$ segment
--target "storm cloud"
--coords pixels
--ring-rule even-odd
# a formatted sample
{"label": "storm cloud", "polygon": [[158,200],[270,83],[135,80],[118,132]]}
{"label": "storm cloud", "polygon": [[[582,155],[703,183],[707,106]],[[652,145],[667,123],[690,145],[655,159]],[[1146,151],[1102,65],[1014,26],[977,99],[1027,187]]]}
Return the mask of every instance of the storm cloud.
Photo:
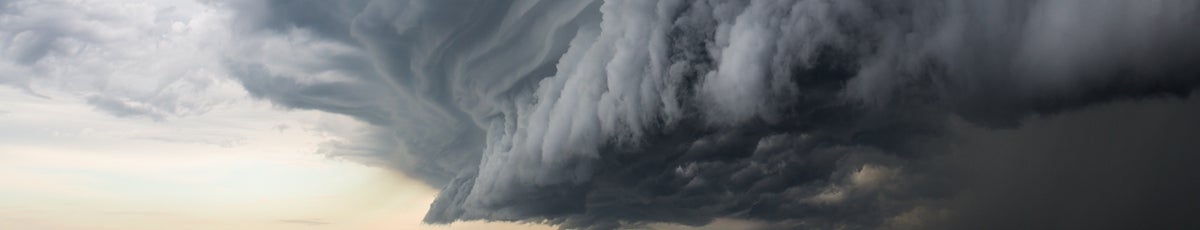
{"label": "storm cloud", "polygon": [[[450,0],[278,1],[211,1],[237,11],[236,46],[227,52],[225,65],[252,95],[289,107],[346,114],[374,125],[366,144],[332,146],[327,153],[396,169],[443,189],[424,220],[430,223],[481,220],[551,223],[566,228],[608,229],[664,222],[701,226],[719,217],[770,222],[765,228],[873,229],[993,227],[998,229],[1123,228],[1151,222],[1166,228],[1197,226],[1181,213],[1200,214],[1194,193],[1193,147],[1196,102],[1187,95],[1200,83],[1200,2],[1159,0],[897,1],[850,0],[754,1],[464,1]],[[20,59],[33,54],[23,51],[6,57]]]}

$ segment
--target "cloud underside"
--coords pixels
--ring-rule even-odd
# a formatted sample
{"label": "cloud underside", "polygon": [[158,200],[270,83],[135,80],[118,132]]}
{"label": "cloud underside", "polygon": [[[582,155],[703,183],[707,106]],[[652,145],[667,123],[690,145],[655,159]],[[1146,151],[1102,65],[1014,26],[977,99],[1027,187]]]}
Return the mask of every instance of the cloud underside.
{"label": "cloud underside", "polygon": [[[566,228],[608,229],[657,222],[705,225],[717,217],[765,221],[763,228],[1013,229],[1124,228],[1152,222],[1168,229],[1198,225],[1181,213],[1199,213],[1196,193],[1195,150],[1197,103],[1187,97],[1200,80],[1199,1],[1142,1],[820,1],[314,1],[213,2],[238,11],[238,45],[224,63],[252,95],[286,106],[347,114],[378,127],[363,144],[331,146],[328,153],[394,168],[443,189],[424,220],[433,224],[475,219],[553,223]],[[140,108],[98,97],[93,103],[123,114]]]}

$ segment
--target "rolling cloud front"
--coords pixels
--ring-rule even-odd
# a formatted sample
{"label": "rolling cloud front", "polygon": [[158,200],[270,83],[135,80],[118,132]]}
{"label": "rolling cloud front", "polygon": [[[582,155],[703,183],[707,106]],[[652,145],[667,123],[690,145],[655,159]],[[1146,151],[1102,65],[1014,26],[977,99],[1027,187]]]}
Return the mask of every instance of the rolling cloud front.
{"label": "rolling cloud front", "polygon": [[[423,220],[436,224],[476,220],[546,223],[574,229],[636,228],[659,222],[701,227],[718,219],[752,220],[762,229],[1062,229],[1197,228],[1200,209],[1199,163],[1200,99],[1190,95],[1200,81],[1200,1],[1047,0],[1003,1],[900,0],[694,1],[627,1],[295,0],[233,1],[211,0],[204,3],[231,10],[233,26],[217,53],[222,67],[253,96],[283,107],[345,114],[373,126],[356,143],[327,143],[322,153],[401,171],[442,190]],[[49,52],[70,52],[70,46],[21,36],[52,36],[76,32],[66,25],[28,34],[0,34],[8,43],[35,42],[43,48],[23,50],[4,49],[4,57],[21,71],[40,71],[33,61]],[[143,102],[97,96],[87,102],[119,116],[159,117],[189,112],[159,103],[160,93]],[[0,83],[19,86],[25,80],[0,76]]]}

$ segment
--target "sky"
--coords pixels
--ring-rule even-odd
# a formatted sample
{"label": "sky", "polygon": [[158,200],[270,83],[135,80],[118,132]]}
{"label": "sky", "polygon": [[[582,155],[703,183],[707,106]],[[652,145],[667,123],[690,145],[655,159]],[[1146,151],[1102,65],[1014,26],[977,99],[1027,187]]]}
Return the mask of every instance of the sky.
{"label": "sky", "polygon": [[322,143],[338,140],[334,133],[314,124],[351,128],[363,125],[344,116],[310,111],[287,111],[271,107],[268,103],[249,101],[236,107],[215,110],[204,115],[160,121],[116,117],[96,110],[78,98],[41,91],[54,99],[36,97],[6,87],[3,92],[3,106],[9,110],[2,119],[4,145],[0,145],[3,159],[0,188],[0,225],[17,229],[327,229],[517,229],[535,228],[528,225],[464,223],[447,226],[422,225],[420,219],[437,191],[389,170],[327,157],[317,153]]}
{"label": "sky", "polygon": [[1029,0],[1025,1],[877,0],[752,1],[748,0],[496,0],[0,0],[0,228],[41,229],[924,229],[1199,229],[1200,191],[1196,137],[1200,139],[1200,66],[1200,2],[1183,0]]}

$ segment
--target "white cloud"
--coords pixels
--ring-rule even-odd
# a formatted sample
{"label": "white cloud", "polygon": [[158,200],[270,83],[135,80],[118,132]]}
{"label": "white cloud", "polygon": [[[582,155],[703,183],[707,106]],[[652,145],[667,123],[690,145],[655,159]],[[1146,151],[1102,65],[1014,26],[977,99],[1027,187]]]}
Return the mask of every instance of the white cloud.
{"label": "white cloud", "polygon": [[192,1],[164,1],[142,2],[110,1],[11,1],[0,16],[0,72],[7,73],[1,83],[33,91],[60,91],[73,95],[89,97],[96,107],[119,116],[145,115],[151,117],[168,117],[201,114],[245,95],[236,83],[227,78],[217,58],[229,38],[228,15]]}

